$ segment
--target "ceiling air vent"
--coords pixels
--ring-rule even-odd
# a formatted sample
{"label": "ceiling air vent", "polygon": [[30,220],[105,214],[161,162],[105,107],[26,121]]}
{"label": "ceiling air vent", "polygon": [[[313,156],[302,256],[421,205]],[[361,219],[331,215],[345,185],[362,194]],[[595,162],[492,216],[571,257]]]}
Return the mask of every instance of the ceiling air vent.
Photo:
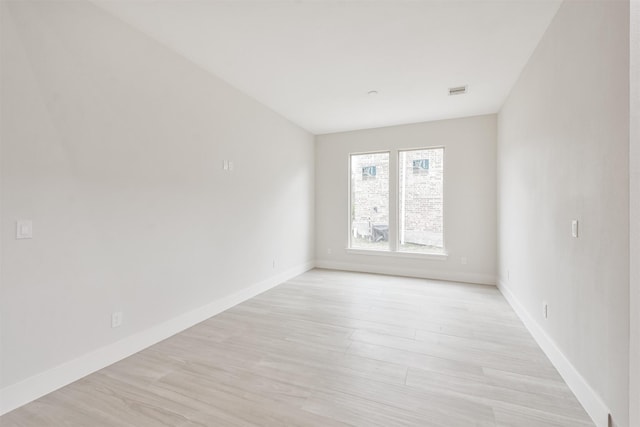
{"label": "ceiling air vent", "polygon": [[467,90],[467,86],[461,86],[457,87],[449,88],[449,95],[455,95],[466,94]]}

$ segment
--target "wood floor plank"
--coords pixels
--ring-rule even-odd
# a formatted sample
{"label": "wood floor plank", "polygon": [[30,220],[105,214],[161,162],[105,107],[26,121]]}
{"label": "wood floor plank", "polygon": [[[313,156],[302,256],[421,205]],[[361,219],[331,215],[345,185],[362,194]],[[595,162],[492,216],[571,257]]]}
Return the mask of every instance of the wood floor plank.
{"label": "wood floor plank", "polygon": [[590,421],[579,421],[556,414],[519,407],[517,408],[494,408],[494,412],[496,421],[498,427],[583,427],[594,426]]}
{"label": "wood floor plank", "polygon": [[315,269],[297,277],[132,356],[0,417],[1,426],[105,426],[319,426],[536,427],[547,426],[584,427],[594,425],[559,375],[495,287],[420,279]]}
{"label": "wood floor plank", "polygon": [[560,415],[565,415],[569,418],[581,421],[589,420],[583,409],[573,397],[561,398],[544,394],[526,392],[488,383],[482,380],[473,380],[420,369],[410,368],[407,375],[407,386],[414,387],[433,391],[436,390],[458,396],[465,396],[471,400],[479,402],[496,407],[523,407]]}

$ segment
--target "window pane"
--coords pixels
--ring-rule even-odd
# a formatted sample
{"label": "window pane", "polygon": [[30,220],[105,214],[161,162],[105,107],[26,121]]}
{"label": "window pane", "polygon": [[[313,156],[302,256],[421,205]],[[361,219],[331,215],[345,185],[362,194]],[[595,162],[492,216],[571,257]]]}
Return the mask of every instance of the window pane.
{"label": "window pane", "polygon": [[351,248],[389,250],[389,153],[374,153],[351,155]]}
{"label": "window pane", "polygon": [[403,151],[399,152],[399,250],[409,252],[434,253],[444,253],[443,208],[444,148]]}

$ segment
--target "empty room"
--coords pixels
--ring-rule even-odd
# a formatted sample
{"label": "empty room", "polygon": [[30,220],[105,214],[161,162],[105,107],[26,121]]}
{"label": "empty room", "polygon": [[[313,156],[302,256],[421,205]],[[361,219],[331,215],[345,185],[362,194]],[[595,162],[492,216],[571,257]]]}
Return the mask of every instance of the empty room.
{"label": "empty room", "polygon": [[0,0],[0,423],[1,427],[212,426],[640,427],[640,2],[631,0]]}

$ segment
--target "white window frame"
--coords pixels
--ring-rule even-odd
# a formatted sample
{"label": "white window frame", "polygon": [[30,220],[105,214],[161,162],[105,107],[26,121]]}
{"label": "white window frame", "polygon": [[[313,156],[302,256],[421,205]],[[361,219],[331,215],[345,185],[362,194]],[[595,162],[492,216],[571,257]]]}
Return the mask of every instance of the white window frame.
{"label": "white window frame", "polygon": [[376,151],[354,152],[348,154],[347,158],[348,188],[347,221],[348,225],[347,227],[349,236],[346,251],[363,251],[367,253],[371,252],[382,253],[386,253],[390,251],[392,245],[390,237],[389,241],[389,250],[352,249],[352,240],[353,236],[352,231],[351,213],[352,191],[352,172],[351,168],[352,162],[352,156],[371,154],[382,154],[387,153],[389,156],[389,187],[388,191],[389,195],[389,232],[391,232],[391,218],[392,214],[391,199],[392,165],[392,150],[380,150]]}
{"label": "white window frame", "polygon": [[[350,254],[417,259],[447,260],[448,256],[446,241],[446,225],[445,221],[446,201],[446,148],[440,144],[439,146],[417,147],[381,150],[350,152],[347,157],[348,192],[347,215],[347,227],[348,239],[345,251]],[[429,150],[432,149],[443,149],[443,155],[443,209],[443,251],[439,253],[424,253],[404,251],[399,251],[400,243],[399,233],[400,227],[400,205],[399,198],[400,188],[399,177],[400,153],[408,151]],[[385,250],[377,249],[364,249],[352,248],[351,213],[352,191],[352,172],[351,168],[352,162],[351,158],[355,155],[372,154],[379,154],[389,152],[389,249]]]}

